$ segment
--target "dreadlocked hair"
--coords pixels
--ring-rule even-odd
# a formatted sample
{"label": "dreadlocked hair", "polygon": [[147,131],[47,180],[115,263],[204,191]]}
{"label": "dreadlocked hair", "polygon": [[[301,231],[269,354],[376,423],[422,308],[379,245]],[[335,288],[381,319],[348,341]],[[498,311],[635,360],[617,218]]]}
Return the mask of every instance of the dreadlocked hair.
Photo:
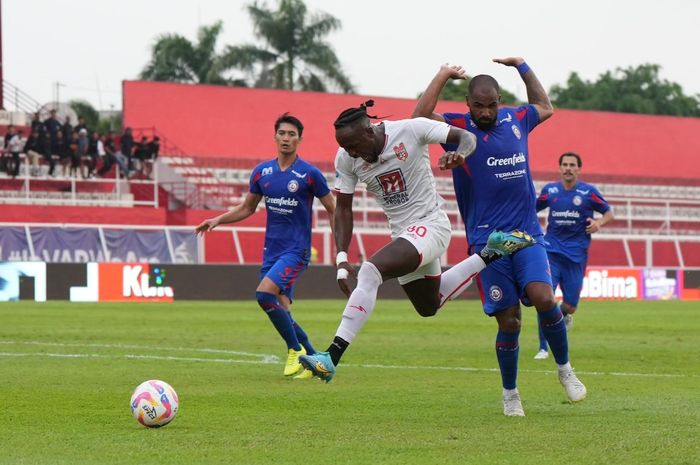
{"label": "dreadlocked hair", "polygon": [[334,122],[334,126],[336,129],[350,125],[364,118],[379,119],[379,117],[367,114],[367,108],[374,106],[374,101],[370,99],[363,103],[359,107],[349,108],[340,113],[340,114]]}

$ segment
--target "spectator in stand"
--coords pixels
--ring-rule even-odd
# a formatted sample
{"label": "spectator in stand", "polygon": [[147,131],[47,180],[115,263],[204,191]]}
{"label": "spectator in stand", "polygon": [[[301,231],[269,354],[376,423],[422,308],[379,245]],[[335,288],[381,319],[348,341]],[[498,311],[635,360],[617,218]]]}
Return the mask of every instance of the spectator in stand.
{"label": "spectator in stand", "polygon": [[40,133],[38,130],[31,133],[25,144],[23,151],[26,155],[27,159],[27,164],[31,166],[29,173],[30,175],[34,176],[38,175],[39,171],[39,160],[41,156],[41,149],[39,140],[40,138]]}
{"label": "spectator in stand", "polygon": [[92,170],[92,166],[93,160],[89,153],[89,146],[90,142],[88,139],[88,130],[82,127],[78,132],[78,136],[77,157],[80,163],[80,170],[82,178],[87,180]]}
{"label": "spectator in stand", "polygon": [[73,125],[72,127],[70,116],[66,116],[63,124],[62,129],[64,139],[64,143],[66,141],[70,141],[72,137],[73,131]]}
{"label": "spectator in stand", "polygon": [[144,175],[149,179],[153,169],[153,165],[154,165],[159,155],[160,147],[160,140],[158,136],[154,136],[152,140],[148,145],[148,157],[144,161]]}
{"label": "spectator in stand", "polygon": [[100,162],[99,161],[100,168],[96,172],[96,176],[101,176],[109,170],[113,164],[113,160],[109,160],[105,147],[105,136],[95,133],[92,137],[96,138],[95,145],[95,150],[97,154],[97,158]]}
{"label": "spectator in stand", "polygon": [[100,141],[100,134],[96,131],[90,134],[88,138],[88,145],[87,154],[90,158],[90,162],[88,165],[88,178],[94,177],[98,162],[100,159],[98,152],[98,144]]}
{"label": "spectator in stand", "polygon": [[70,151],[70,145],[73,133],[71,132],[68,136],[61,130],[62,136],[60,140],[60,144],[58,147],[59,163],[61,166],[61,177],[67,177],[69,173],[72,162]]}
{"label": "spectator in stand", "polygon": [[49,172],[48,174],[51,176],[55,176],[55,166],[57,162],[62,164],[62,155],[64,151],[65,146],[65,142],[64,138],[63,131],[59,129],[56,133],[56,135],[54,138],[50,138],[50,148],[51,156]]}
{"label": "spectator in stand", "polygon": [[[52,173],[54,168],[54,160],[52,159],[51,152],[50,137],[45,129],[39,132],[38,143],[39,152],[42,156],[44,161],[49,164],[49,173]],[[42,170],[38,166],[36,175],[40,175]]]}
{"label": "spectator in stand", "polygon": [[126,165],[128,169],[125,172],[125,176],[128,177],[129,172],[134,169],[132,159],[133,150],[134,146],[134,141],[131,128],[127,127],[122,135],[120,139],[121,153],[125,156],[127,161]]}
{"label": "spectator in stand", "polygon": [[80,116],[78,116],[78,123],[74,130],[77,134],[81,129],[85,129],[89,134],[90,131],[85,122],[84,117]]}
{"label": "spectator in stand", "polygon": [[127,157],[123,153],[121,147],[121,136],[116,135],[114,132],[109,132],[109,139],[112,143],[115,149],[115,160],[120,169],[119,174],[121,178],[126,178],[128,173],[128,161]]}
{"label": "spectator in stand", "polygon": [[42,132],[46,129],[43,123],[40,118],[40,114],[41,113],[37,112],[36,113],[35,112],[31,121],[31,133],[38,132]]}
{"label": "spectator in stand", "polygon": [[4,171],[10,174],[7,168],[9,155],[8,144],[10,139],[14,134],[14,126],[8,125],[6,133],[3,140],[3,149],[1,154],[0,152],[0,171]]}
{"label": "spectator in stand", "polygon": [[[103,163],[98,172],[98,176],[105,176],[111,169],[114,163],[118,163],[116,156],[116,152],[113,137],[113,133],[109,132],[108,134],[101,137],[98,146],[98,154],[103,157]],[[101,154],[100,150],[104,153]],[[100,149],[101,145],[102,149]]]}
{"label": "spectator in stand", "polygon": [[16,129],[13,125],[9,125],[7,134],[5,136],[5,151],[3,154],[3,167],[8,175],[14,178],[19,174],[20,160],[20,153],[22,148],[21,141],[22,130],[15,131]]}
{"label": "spectator in stand", "polygon": [[[78,156],[78,133],[74,131],[71,135],[70,139],[66,140],[65,151],[65,158],[67,161],[64,166],[70,166],[69,176],[73,177],[77,175],[77,172],[80,165],[80,160]],[[65,171],[64,172],[64,176],[66,176]]]}
{"label": "spectator in stand", "polygon": [[50,112],[50,116],[43,123],[47,131],[52,143],[56,137],[59,130],[61,130],[61,126],[60,122],[56,119],[56,109],[52,109]]}
{"label": "spectator in stand", "polygon": [[146,136],[142,136],[139,142],[135,144],[134,153],[133,157],[138,163],[138,170],[143,176],[144,172],[145,161],[148,157],[148,153],[149,145],[148,140]]}

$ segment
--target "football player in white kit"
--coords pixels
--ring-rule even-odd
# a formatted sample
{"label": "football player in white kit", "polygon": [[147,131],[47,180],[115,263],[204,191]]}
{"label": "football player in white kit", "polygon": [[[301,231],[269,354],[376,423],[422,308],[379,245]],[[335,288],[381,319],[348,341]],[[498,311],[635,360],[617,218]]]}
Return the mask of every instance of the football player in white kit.
{"label": "football player in white kit", "polygon": [[[429,144],[457,143],[457,150],[442,155],[437,166],[444,171],[461,165],[477,145],[474,135],[462,129],[425,118],[391,121],[372,124],[366,109],[375,102],[370,100],[360,106],[343,111],[334,123],[336,139],[340,146],[335,160],[337,201],[335,216],[335,235],[339,286],[349,298],[335,337],[327,351],[299,357],[302,365],[316,376],[329,382],[342,355],[374,310],[378,287],[387,279],[397,278],[418,313],[423,317],[433,316],[444,302],[457,296],[469,285],[473,277],[493,260],[513,253],[535,243],[529,235],[516,231],[505,233],[494,231],[483,249],[441,274],[440,258],[446,251],[452,235],[449,217],[441,208],[443,200],[437,192],[430,164]],[[357,182],[365,183],[387,215],[391,229],[392,241],[363,263],[357,275],[357,286],[351,293],[346,279],[354,271],[347,261],[347,251],[352,237],[353,221],[352,201]]]}

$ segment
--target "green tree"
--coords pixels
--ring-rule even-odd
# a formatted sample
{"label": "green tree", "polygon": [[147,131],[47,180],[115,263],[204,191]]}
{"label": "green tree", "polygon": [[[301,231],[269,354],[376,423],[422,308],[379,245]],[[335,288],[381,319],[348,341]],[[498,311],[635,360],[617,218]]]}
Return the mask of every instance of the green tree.
{"label": "green tree", "polygon": [[255,2],[246,7],[254,25],[254,32],[263,45],[248,44],[227,47],[223,61],[226,68],[232,67],[247,73],[248,81],[255,87],[286,89],[293,89],[325,92],[332,86],[345,93],[353,92],[354,88],[347,76],[342,72],[339,60],[332,48],[324,39],[331,32],[340,28],[341,22],[331,15],[324,13],[309,14],[303,0],[279,0],[277,10],[268,9],[265,3]]}
{"label": "green tree", "polygon": [[99,113],[95,109],[89,102],[82,100],[70,100],[68,103],[71,108],[75,111],[78,117],[83,117],[88,128],[94,131],[97,127],[99,122]]}
{"label": "green tree", "polygon": [[563,108],[664,115],[685,116],[700,116],[700,95],[688,96],[684,94],[682,88],[679,84],[660,78],[659,73],[662,66],[655,64],[643,64],[636,67],[621,68],[601,74],[596,82],[585,81],[575,72],[571,73],[565,86],[556,85],[551,88],[550,95],[555,106]]}
{"label": "green tree", "polygon": [[216,53],[216,44],[223,27],[221,20],[211,25],[199,27],[196,44],[178,34],[163,34],[158,37],[152,47],[150,61],[140,74],[140,78],[146,80],[204,84],[237,85],[244,85],[242,81],[233,81],[225,77],[226,67],[223,56]]}

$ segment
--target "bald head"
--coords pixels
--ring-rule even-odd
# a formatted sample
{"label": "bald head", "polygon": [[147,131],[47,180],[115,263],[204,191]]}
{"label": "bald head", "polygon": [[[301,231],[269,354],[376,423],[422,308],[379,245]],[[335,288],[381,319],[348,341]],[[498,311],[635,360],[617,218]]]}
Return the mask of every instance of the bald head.
{"label": "bald head", "polygon": [[500,88],[497,81],[491,76],[487,75],[477,75],[469,82],[467,101],[473,121],[480,128],[485,131],[490,129],[496,123],[500,98]]}
{"label": "bald head", "polygon": [[477,91],[488,91],[495,90],[497,94],[500,94],[500,87],[497,81],[493,77],[489,75],[482,74],[473,77],[470,81],[468,87],[468,93],[471,95]]}

